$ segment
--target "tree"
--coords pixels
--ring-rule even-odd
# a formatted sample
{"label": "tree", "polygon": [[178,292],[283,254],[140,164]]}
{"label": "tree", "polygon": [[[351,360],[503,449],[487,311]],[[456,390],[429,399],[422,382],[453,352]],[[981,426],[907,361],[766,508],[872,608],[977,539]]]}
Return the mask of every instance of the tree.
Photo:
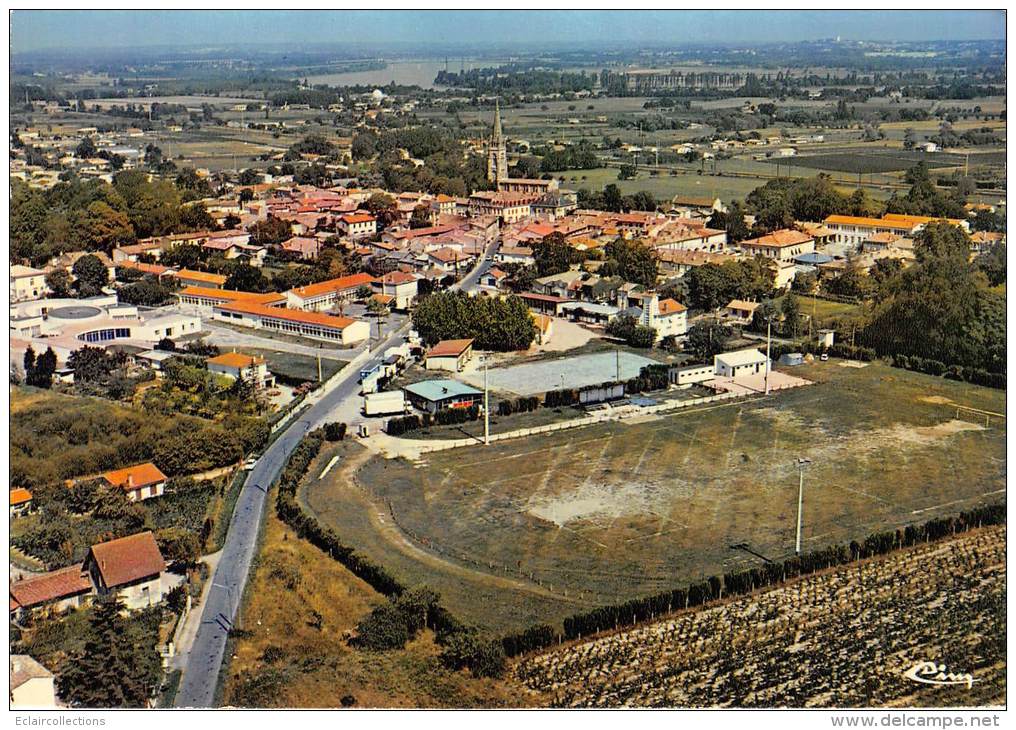
{"label": "tree", "polygon": [[903,143],[903,148],[907,150],[912,150],[916,144],[916,131],[912,128],[906,128],[904,132]]}
{"label": "tree", "polygon": [[801,314],[799,301],[793,293],[788,293],[781,303],[781,313],[783,321],[783,333],[793,338],[797,338],[799,331]]}
{"label": "tree", "polygon": [[154,632],[142,619],[130,620],[123,612],[123,608],[116,597],[104,597],[97,600],[90,611],[87,633],[83,648],[63,663],[57,682],[60,697],[75,707],[108,708],[144,708],[157,688],[161,672],[161,659],[156,648],[157,634],[157,613]]}
{"label": "tree", "polygon": [[527,307],[519,297],[513,295],[502,299],[487,297],[470,297],[462,291],[433,293],[421,299],[412,316],[413,324],[423,340],[430,346],[443,339],[473,338],[476,349],[502,352],[528,349],[535,337],[535,325]]}
{"label": "tree", "polygon": [[969,260],[969,238],[963,229],[944,223],[931,223],[916,236],[915,243],[916,262],[902,273],[888,298],[878,304],[860,334],[861,343],[876,350],[879,355],[907,355],[936,360],[949,365],[967,366],[1002,373],[1005,366],[1005,298],[988,288],[988,281]]}
{"label": "tree", "polygon": [[602,204],[604,210],[615,212],[622,212],[623,204],[623,199],[620,190],[616,184],[611,183],[605,186],[602,193],[603,199]]}
{"label": "tree", "polygon": [[690,352],[701,362],[711,362],[713,356],[724,352],[727,343],[734,333],[730,328],[715,321],[707,321],[698,323],[689,328],[685,345],[685,349]]}
{"label": "tree", "polygon": [[260,269],[245,263],[239,263],[233,267],[223,287],[230,290],[253,292],[266,292],[271,285]]}
{"label": "tree", "polygon": [[108,284],[109,278],[108,270],[105,264],[96,256],[90,254],[81,257],[73,264],[72,271],[76,279],[75,285],[80,296],[85,297],[95,296],[101,294],[103,288]]}
{"label": "tree", "polygon": [[51,346],[44,353],[36,358],[33,351],[30,359],[35,361],[29,368],[29,353],[30,347],[26,350],[24,363],[26,370],[26,384],[30,386],[47,389],[52,386],[52,379],[57,363],[57,357]]}
{"label": "tree", "polygon": [[987,251],[980,254],[975,260],[976,265],[986,276],[991,286],[998,286],[1006,281],[1006,244],[1003,242],[993,244]]}
{"label": "tree", "polygon": [[117,292],[117,297],[120,302],[140,306],[146,306],[153,307],[165,304],[173,299],[173,292],[149,277],[146,277],[136,282],[119,288]]}
{"label": "tree", "polygon": [[546,236],[542,240],[531,245],[537,276],[541,277],[564,272],[568,270],[573,262],[577,260],[576,251],[566,241],[563,234],[556,231]]}
{"label": "tree", "polygon": [[65,269],[55,269],[45,276],[46,284],[55,298],[65,298],[71,296],[71,286],[72,282],[70,274]]}
{"label": "tree", "polygon": [[727,211],[715,211],[708,221],[708,227],[713,229],[726,231],[728,242],[734,245],[749,237],[749,229],[745,221],[743,209],[739,201],[733,201],[728,207]]}
{"label": "tree", "polygon": [[655,287],[658,274],[658,261],[652,249],[640,241],[629,241],[622,238],[618,238],[607,244],[605,252],[608,260],[616,261],[618,274],[627,281],[649,288]]}
{"label": "tree", "polygon": [[430,211],[427,205],[420,204],[415,207],[412,213],[409,224],[411,229],[428,228],[431,224]]}
{"label": "tree", "polygon": [[367,210],[377,218],[377,226],[379,231],[391,226],[398,218],[398,212],[395,199],[390,196],[383,193],[374,193],[363,203],[363,208]]}
{"label": "tree", "polygon": [[75,157],[82,159],[87,159],[95,157],[98,152],[93,139],[90,135],[84,137],[79,143],[75,149]]}
{"label": "tree", "polygon": [[259,221],[249,226],[248,231],[250,234],[252,242],[261,245],[268,245],[280,243],[286,240],[292,236],[292,232],[290,224],[273,216],[269,215],[265,220]]}
{"label": "tree", "polygon": [[135,233],[132,223],[127,214],[112,207],[107,203],[102,201],[95,201],[87,207],[82,222],[81,232],[88,250],[101,250],[108,254],[116,247],[131,244],[136,240]]}

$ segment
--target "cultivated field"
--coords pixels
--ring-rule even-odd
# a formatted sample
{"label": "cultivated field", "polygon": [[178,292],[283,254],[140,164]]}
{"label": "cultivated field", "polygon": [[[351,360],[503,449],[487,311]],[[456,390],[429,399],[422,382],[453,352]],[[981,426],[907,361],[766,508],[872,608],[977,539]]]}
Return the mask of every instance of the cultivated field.
{"label": "cultivated field", "polygon": [[[532,689],[551,695],[555,706],[602,707],[635,706],[852,707],[1001,706],[1006,702],[1006,628],[1005,561],[1006,527],[989,528],[805,578],[782,587],[522,660],[514,675]],[[938,686],[914,682],[904,674],[922,660],[945,665],[951,673],[970,673],[973,683]]]}
{"label": "cultivated field", "polygon": [[660,417],[605,424],[539,438],[429,454],[425,464],[373,459],[357,474],[362,490],[339,473],[307,484],[303,499],[339,534],[410,583],[432,583],[445,597],[447,607],[462,618],[496,630],[525,626],[536,620],[555,622],[590,605],[615,603],[739,567],[788,556],[793,551],[798,479],[795,458],[808,456],[813,462],[805,475],[804,550],[851,541],[886,527],[898,527],[1005,497],[1005,421],[958,418],[953,403],[1004,412],[1004,393],[872,364],[863,368],[832,360],[792,371],[819,384],[757,400]]}

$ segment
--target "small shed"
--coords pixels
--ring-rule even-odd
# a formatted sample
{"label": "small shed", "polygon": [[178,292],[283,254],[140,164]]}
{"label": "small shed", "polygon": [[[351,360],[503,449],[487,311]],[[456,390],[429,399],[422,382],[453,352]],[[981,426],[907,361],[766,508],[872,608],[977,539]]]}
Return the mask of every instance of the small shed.
{"label": "small shed", "polygon": [[442,370],[454,372],[461,371],[472,355],[473,339],[458,339],[454,340],[443,340],[434,345],[427,354],[425,358],[425,370]]}
{"label": "small shed", "polygon": [[779,358],[778,363],[783,366],[798,366],[804,364],[804,355],[801,353],[785,353]]}

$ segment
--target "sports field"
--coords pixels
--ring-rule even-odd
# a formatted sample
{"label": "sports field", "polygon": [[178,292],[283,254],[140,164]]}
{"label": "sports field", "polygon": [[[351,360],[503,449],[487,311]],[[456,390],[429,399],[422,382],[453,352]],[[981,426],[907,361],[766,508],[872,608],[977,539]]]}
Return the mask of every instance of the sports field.
{"label": "sports field", "polygon": [[761,399],[662,417],[605,424],[543,437],[429,454],[426,463],[373,459],[359,473],[359,482],[374,501],[348,486],[348,474],[307,486],[306,499],[325,521],[408,582],[436,584],[450,609],[464,619],[499,630],[540,620],[556,622],[582,605],[617,602],[732,568],[787,556],[793,551],[798,490],[797,457],[813,461],[805,472],[804,549],[859,539],[878,529],[924,521],[937,514],[953,514],[972,505],[1005,499],[1005,424],[1000,418],[957,414],[955,404],[1004,413],[1004,393],[873,364],[861,368],[833,360],[792,370],[818,384]]}

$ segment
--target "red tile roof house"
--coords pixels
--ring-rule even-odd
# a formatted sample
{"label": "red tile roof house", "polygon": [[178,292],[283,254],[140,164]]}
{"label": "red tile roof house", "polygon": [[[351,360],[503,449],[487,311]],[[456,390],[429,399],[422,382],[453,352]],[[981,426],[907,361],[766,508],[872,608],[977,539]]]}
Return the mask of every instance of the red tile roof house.
{"label": "red tile roof house", "polygon": [[9,497],[10,517],[12,518],[26,514],[32,509],[33,503],[33,494],[27,489],[18,487],[10,489]]}
{"label": "red tile roof house", "polygon": [[285,241],[281,245],[282,250],[303,260],[311,260],[316,259],[320,252],[321,243],[318,239],[314,238],[296,236]]}
{"label": "red tile roof house", "polygon": [[30,614],[57,614],[85,605],[93,591],[92,583],[80,564],[15,581],[10,583],[10,612],[13,618],[20,620]]}
{"label": "red tile roof house", "polygon": [[152,463],[148,462],[104,473],[100,476],[111,486],[122,488],[133,502],[160,496],[164,493],[167,477]]}
{"label": "red tile roof house", "polygon": [[[401,271],[392,271],[382,276],[380,280],[381,293],[393,297],[394,309],[401,310],[407,310],[418,293],[417,276]],[[377,282],[374,287],[377,288]]]}
{"label": "red tile roof house", "polygon": [[425,357],[425,370],[445,370],[454,372],[461,371],[472,355],[473,347],[473,339],[458,339],[456,340],[443,340],[434,345],[427,353]]}
{"label": "red tile roof house", "polygon": [[155,605],[163,599],[161,575],[167,566],[151,530],[122,538],[94,545],[89,550],[82,567],[86,571],[95,587],[96,593],[101,596],[116,594],[127,609],[138,609]]}

